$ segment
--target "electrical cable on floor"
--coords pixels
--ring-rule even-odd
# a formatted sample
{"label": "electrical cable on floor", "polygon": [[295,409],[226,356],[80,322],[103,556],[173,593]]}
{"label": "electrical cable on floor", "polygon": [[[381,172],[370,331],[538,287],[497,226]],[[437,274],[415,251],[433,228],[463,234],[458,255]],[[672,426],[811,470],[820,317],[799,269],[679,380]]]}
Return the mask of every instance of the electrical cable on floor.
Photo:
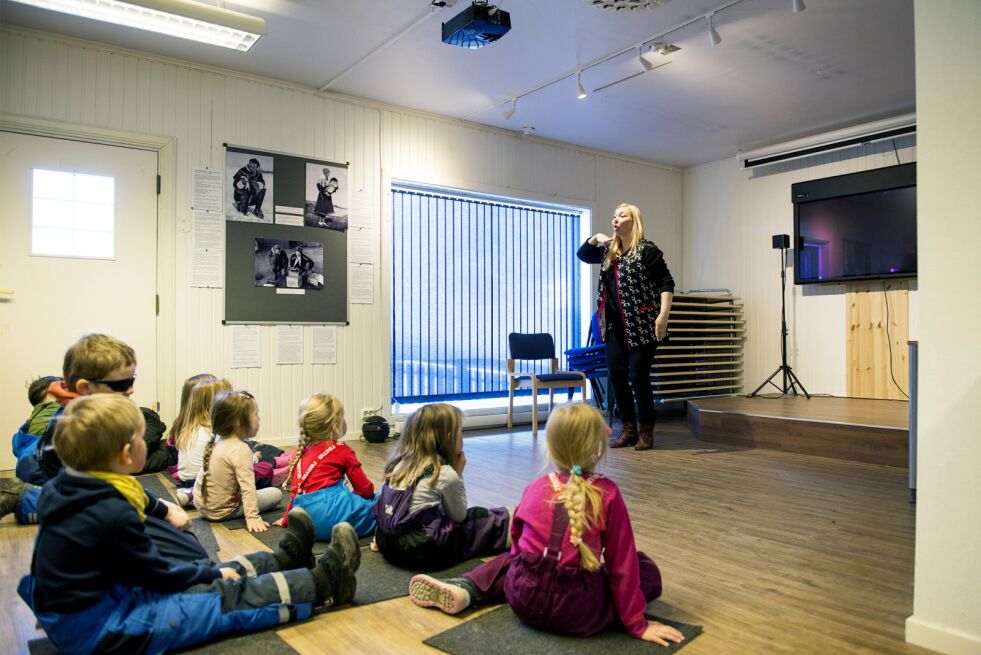
{"label": "electrical cable on floor", "polygon": [[890,323],[890,315],[889,304],[885,281],[883,281],[883,292],[886,310],[886,328],[887,340],[889,347],[889,370],[892,381],[901,394],[908,400],[909,396],[901,387],[898,383],[895,377],[893,367],[893,351],[889,327]]}

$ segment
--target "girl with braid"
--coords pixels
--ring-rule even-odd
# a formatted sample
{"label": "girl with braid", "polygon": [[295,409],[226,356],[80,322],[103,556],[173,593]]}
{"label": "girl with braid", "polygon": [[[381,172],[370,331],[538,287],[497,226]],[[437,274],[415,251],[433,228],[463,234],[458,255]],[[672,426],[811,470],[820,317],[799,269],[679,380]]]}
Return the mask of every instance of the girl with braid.
{"label": "girl with braid", "polygon": [[[286,477],[290,482],[291,499],[282,518],[275,523],[286,528],[290,510],[301,506],[314,520],[316,538],[329,542],[332,528],[341,521],[351,523],[360,538],[372,534],[377,526],[371,511],[375,496],[374,486],[364,473],[355,453],[349,446],[338,441],[348,432],[343,407],[338,398],[323,393],[312,395],[301,403],[298,418],[300,441],[291,461]],[[345,479],[352,485],[350,490],[345,484]]]}
{"label": "girl with braid", "polygon": [[481,603],[507,602],[525,623],[554,632],[585,637],[622,626],[631,636],[665,646],[684,638],[677,629],[645,618],[647,604],[661,595],[662,583],[658,566],[646,555],[637,551],[624,500],[616,484],[593,471],[606,454],[608,429],[599,410],[584,404],[571,404],[553,410],[546,427],[547,452],[558,469],[532,482],[525,490],[513,519],[511,551],[483,564],[461,577],[441,580],[423,574],[411,578],[409,592],[414,603],[453,614]]}
{"label": "girl with braid", "polygon": [[256,490],[252,451],[244,441],[256,436],[259,426],[258,406],[254,396],[245,391],[224,391],[216,395],[211,413],[211,436],[205,448],[201,470],[197,476],[193,493],[194,505],[206,520],[219,521],[245,517],[249,532],[265,532],[270,525],[259,515],[278,506],[281,500],[281,490],[273,487]]}

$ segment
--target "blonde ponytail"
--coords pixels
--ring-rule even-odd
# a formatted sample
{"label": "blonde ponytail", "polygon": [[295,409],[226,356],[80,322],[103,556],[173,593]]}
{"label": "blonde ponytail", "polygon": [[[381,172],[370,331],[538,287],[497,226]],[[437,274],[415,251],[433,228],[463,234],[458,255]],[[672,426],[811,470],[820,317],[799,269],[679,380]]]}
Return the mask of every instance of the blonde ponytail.
{"label": "blonde ponytail", "polygon": [[294,470],[306,449],[310,445],[311,440],[308,434],[303,433],[289,465],[282,487],[285,489],[287,484],[289,484],[291,489],[296,492],[297,490],[292,488],[292,478]]}
{"label": "blonde ponytail", "polygon": [[565,508],[568,513],[570,530],[570,542],[578,548],[582,569],[589,571],[597,571],[600,567],[599,555],[592,550],[583,538],[583,533],[595,526],[599,517],[599,510],[602,499],[602,492],[590,482],[577,473],[570,473],[570,477],[564,488],[562,496]]}

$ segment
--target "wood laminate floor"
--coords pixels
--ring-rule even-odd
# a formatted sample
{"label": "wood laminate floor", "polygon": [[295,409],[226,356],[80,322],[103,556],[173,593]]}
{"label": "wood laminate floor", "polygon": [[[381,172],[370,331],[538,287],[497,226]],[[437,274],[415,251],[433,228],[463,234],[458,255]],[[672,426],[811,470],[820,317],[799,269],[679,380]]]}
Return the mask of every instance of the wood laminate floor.
{"label": "wood laminate floor", "polygon": [[[839,653],[916,654],[930,652],[904,643],[904,620],[913,612],[914,508],[907,502],[906,469],[764,450],[706,445],[693,439],[683,418],[659,423],[653,452],[612,451],[603,471],[620,485],[628,505],[639,548],[652,556],[662,569],[666,592],[650,609],[668,618],[704,625],[705,632],[684,649],[685,655],[724,655],[748,653]],[[277,632],[302,655],[318,653],[436,653],[421,640],[457,625],[460,619],[413,606],[406,597],[367,606],[339,609]],[[543,454],[544,432],[535,440],[527,430],[508,433],[467,433],[465,444],[468,461],[465,477],[470,503],[489,506],[516,503],[525,484],[547,469]],[[17,580],[29,567],[34,528],[15,525],[9,516],[0,522],[0,652],[26,652],[26,643],[37,636],[32,615],[14,593]],[[214,528],[225,558],[262,548],[245,530],[230,531],[219,525]],[[378,445],[352,442],[370,478],[377,482],[394,442]]]}

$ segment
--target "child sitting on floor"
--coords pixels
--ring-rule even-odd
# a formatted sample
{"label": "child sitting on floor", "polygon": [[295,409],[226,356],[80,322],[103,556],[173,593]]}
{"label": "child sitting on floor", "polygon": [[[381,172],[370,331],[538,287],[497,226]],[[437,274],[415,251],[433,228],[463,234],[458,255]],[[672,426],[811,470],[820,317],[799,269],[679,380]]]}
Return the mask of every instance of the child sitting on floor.
{"label": "child sitting on floor", "polygon": [[[312,517],[318,539],[327,539],[334,524],[346,521],[353,525],[359,536],[366,536],[374,532],[376,525],[371,509],[374,504],[374,486],[364,473],[355,453],[349,446],[338,441],[348,431],[343,408],[338,398],[323,393],[314,395],[301,402],[298,420],[301,438],[288,472],[291,498],[286,515],[276,523],[286,526],[289,509],[300,506]],[[345,477],[350,481],[353,491],[345,487]]]}
{"label": "child sitting on floor", "polygon": [[182,406],[178,419],[181,423],[179,430],[172,432],[174,444],[178,451],[178,486],[182,488],[190,488],[194,486],[196,478],[202,467],[205,450],[212,437],[211,412],[216,394],[232,390],[231,382],[220,378],[210,377],[199,382],[191,388],[187,401]]}
{"label": "child sitting on floor", "polygon": [[17,592],[33,611],[53,644],[63,653],[126,652],[162,653],[186,648],[223,634],[258,630],[310,616],[313,606],[343,604],[353,599],[360,556],[356,535],[350,525],[339,525],[327,552],[311,571],[305,568],[312,560],[313,524],[299,510],[291,517],[290,528],[276,551],[247,555],[225,564],[177,563],[164,559],[144,531],[145,512],[152,506],[145,491],[131,474],[144,467],[143,417],[133,402],[122,396],[98,395],[73,401],[58,421],[53,441],[66,468],[45,486],[40,506],[41,527],[35,543],[31,574],[22,578]]}
{"label": "child sitting on floor", "polygon": [[31,414],[12,439],[12,450],[16,459],[33,453],[50,420],[62,405],[62,400],[67,403],[67,391],[62,382],[62,378],[54,376],[43,376],[32,381],[28,388],[28,400],[32,407]]}
{"label": "child sitting on floor", "polygon": [[647,604],[662,594],[661,573],[652,559],[636,550],[627,509],[616,483],[593,472],[606,453],[608,431],[601,413],[591,406],[576,403],[555,409],[549,418],[546,429],[548,455],[559,469],[534,481],[525,490],[514,517],[512,550],[474,569],[462,577],[442,581],[422,574],[410,580],[410,597],[418,606],[435,606],[452,615],[478,603],[507,602],[522,620],[533,626],[560,633],[586,637],[622,624],[631,636],[663,645],[684,639],[677,629],[645,618]]}
{"label": "child sitting on floor", "polygon": [[409,417],[396,454],[386,467],[384,485],[373,510],[378,526],[375,538],[376,547],[390,564],[413,570],[433,570],[448,567],[472,557],[502,552],[510,545],[509,530],[511,510],[503,507],[488,509],[477,507],[468,508],[462,475],[467,460],[463,452],[462,415],[457,408],[447,404],[431,404],[422,407]]}
{"label": "child sitting on floor", "polygon": [[245,391],[223,391],[215,397],[211,415],[212,434],[204,453],[202,468],[197,477],[193,493],[193,503],[204,518],[215,522],[244,517],[249,532],[265,532],[270,525],[259,515],[274,508],[281,502],[282,492],[277,488],[256,489],[253,467],[254,461],[252,451],[243,441],[255,437],[259,428],[258,405],[253,395]]}

